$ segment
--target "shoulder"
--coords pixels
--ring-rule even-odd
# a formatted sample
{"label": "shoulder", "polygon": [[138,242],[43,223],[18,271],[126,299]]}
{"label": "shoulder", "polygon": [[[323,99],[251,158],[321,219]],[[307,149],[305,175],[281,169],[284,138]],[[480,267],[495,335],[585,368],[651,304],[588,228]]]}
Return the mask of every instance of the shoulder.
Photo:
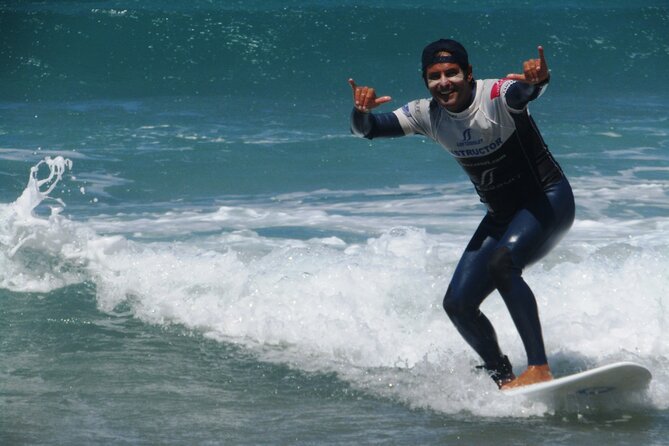
{"label": "shoulder", "polygon": [[534,94],[536,89],[533,85],[506,78],[502,78],[489,81],[484,97],[488,100],[491,107],[502,110],[502,109],[509,113],[515,114],[523,111],[529,101],[534,99],[538,95]]}
{"label": "shoulder", "polygon": [[418,99],[409,102],[396,111],[408,118],[418,119],[423,116],[427,116],[429,114],[430,108],[431,99]]}
{"label": "shoulder", "polygon": [[409,102],[393,112],[397,117],[406,134],[415,133],[427,134],[430,132],[431,122],[431,111],[433,107],[431,107],[432,99],[418,99]]}
{"label": "shoulder", "polygon": [[517,81],[511,79],[503,78],[501,79],[490,79],[484,80],[484,90],[488,93],[486,96],[493,100],[500,98],[504,98],[509,88],[517,82]]}
{"label": "shoulder", "polygon": [[432,107],[430,103],[434,102],[430,99],[417,99],[407,103],[400,108],[394,111],[400,120],[409,120],[415,122],[429,122]]}

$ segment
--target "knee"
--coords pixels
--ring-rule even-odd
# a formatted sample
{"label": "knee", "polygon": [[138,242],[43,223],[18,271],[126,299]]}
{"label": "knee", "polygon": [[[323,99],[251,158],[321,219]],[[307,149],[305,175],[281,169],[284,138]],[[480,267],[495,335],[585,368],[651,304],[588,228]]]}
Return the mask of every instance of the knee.
{"label": "knee", "polygon": [[511,251],[506,247],[501,247],[494,252],[490,259],[488,266],[489,273],[496,287],[500,292],[504,292],[510,290],[512,286],[512,279],[515,275],[519,275],[520,269],[514,265]]}
{"label": "knee", "polygon": [[451,318],[457,317],[457,316],[468,312],[470,309],[466,302],[467,301],[460,293],[456,292],[452,285],[450,285],[444,297],[443,302],[443,307],[448,316]]}

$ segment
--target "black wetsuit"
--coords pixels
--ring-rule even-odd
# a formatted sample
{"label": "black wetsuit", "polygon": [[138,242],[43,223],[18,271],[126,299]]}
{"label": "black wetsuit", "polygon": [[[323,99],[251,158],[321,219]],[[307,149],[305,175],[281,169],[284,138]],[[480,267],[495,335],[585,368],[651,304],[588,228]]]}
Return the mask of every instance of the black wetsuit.
{"label": "black wetsuit", "polygon": [[555,246],[574,221],[574,201],[571,188],[561,169],[550,153],[527,109],[527,104],[541,94],[544,88],[505,79],[475,81],[471,105],[459,114],[450,112],[431,99],[415,100],[391,113],[372,114],[353,111],[351,119],[351,132],[365,138],[404,136],[410,134],[422,134],[436,141],[452,154],[467,173],[488,211],[467,246],[457,266],[443,302],[446,312],[460,333],[482,358],[488,370],[504,374],[510,366],[501,351],[492,325],[479,308],[484,299],[496,288],[501,294],[523,341],[529,365],[539,365],[547,362],[535,297],[522,276],[523,269],[543,256]]}

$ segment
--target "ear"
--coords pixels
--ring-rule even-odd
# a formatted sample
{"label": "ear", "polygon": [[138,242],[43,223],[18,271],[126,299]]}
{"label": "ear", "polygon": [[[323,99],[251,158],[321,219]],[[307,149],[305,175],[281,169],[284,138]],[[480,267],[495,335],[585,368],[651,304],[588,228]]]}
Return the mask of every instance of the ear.
{"label": "ear", "polygon": [[472,65],[469,65],[466,74],[466,78],[467,82],[472,82],[473,80],[473,72]]}

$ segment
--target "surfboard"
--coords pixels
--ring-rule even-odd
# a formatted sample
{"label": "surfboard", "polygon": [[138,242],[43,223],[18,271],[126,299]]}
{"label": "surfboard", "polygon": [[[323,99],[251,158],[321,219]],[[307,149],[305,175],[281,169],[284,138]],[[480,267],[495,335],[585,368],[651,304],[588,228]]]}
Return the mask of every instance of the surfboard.
{"label": "surfboard", "polygon": [[646,389],[652,378],[652,374],[645,366],[632,362],[619,362],[557,378],[551,381],[503,390],[504,395],[513,396],[523,395],[529,398],[546,399],[556,399],[570,397],[597,398],[605,396],[608,398],[639,393]]}

